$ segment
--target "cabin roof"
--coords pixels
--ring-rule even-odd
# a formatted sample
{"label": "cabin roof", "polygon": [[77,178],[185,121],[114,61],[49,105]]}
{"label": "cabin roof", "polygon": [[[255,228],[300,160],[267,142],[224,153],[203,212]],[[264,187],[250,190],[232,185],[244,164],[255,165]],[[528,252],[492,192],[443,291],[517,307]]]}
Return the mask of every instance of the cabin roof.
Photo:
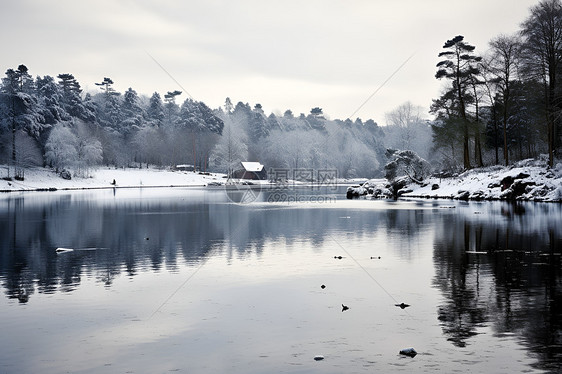
{"label": "cabin roof", "polygon": [[258,172],[262,171],[264,167],[265,166],[258,162],[241,162],[242,165],[245,170],[249,172]]}

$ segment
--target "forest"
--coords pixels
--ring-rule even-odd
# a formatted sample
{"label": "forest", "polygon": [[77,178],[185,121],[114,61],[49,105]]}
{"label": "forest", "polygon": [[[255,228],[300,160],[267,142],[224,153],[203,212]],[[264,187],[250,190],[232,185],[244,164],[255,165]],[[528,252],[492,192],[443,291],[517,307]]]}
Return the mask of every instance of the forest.
{"label": "forest", "polygon": [[265,113],[259,103],[234,102],[227,97],[223,106],[214,109],[177,90],[145,96],[130,88],[124,92],[115,92],[113,80],[107,76],[95,83],[100,89],[96,92],[84,92],[72,73],[33,77],[25,64],[7,69],[0,85],[0,164],[5,165],[1,177],[25,178],[25,168],[37,166],[51,167],[55,172],[71,171],[74,176],[87,177],[96,166],[133,167],[172,167],[179,164],[195,165],[199,171],[230,172],[242,161],[259,161],[268,168],[337,170],[339,178],[383,176],[389,149],[409,150],[428,161],[434,172],[455,173],[472,168],[490,165],[509,165],[518,160],[544,155],[551,167],[556,163],[561,144],[562,87],[560,83],[562,71],[562,3],[558,0],[544,0],[532,8],[516,34],[494,36],[482,54],[461,35],[453,36],[435,49],[438,60],[435,77],[443,83],[440,96],[432,100],[429,112],[433,118],[429,119],[425,109],[408,101],[386,114],[384,127],[371,119],[330,119],[320,106],[311,108],[310,112],[295,114],[289,109],[282,113]]}

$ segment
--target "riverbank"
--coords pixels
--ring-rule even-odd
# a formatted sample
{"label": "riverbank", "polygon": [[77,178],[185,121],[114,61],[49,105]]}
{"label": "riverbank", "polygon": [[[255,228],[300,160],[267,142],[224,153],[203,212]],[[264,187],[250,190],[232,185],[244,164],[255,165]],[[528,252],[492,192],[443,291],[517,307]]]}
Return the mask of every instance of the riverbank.
{"label": "riverbank", "polygon": [[433,177],[426,179],[422,185],[412,183],[408,184],[399,191],[400,196],[404,197],[472,200],[518,200],[531,201],[562,202],[562,164],[558,163],[554,168],[548,168],[543,160],[528,160],[521,161],[510,167],[496,166],[470,170],[454,177],[445,178]]}
{"label": "riverbank", "polygon": [[[224,183],[226,175],[217,173],[200,173],[165,169],[111,168],[100,168],[92,171],[89,177],[73,177],[68,180],[63,178],[51,169],[47,168],[36,167],[25,169],[24,181],[20,181],[13,178],[0,179],[0,192],[26,191],[71,190],[87,189],[118,188],[159,187],[187,187],[206,186],[210,183]],[[5,177],[7,173],[3,172],[2,177]]]}

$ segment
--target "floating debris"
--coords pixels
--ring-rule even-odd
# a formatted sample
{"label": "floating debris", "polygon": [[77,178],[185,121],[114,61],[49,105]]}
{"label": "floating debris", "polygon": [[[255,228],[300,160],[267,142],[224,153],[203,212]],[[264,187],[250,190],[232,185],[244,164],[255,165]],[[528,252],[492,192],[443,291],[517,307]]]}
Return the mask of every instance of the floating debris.
{"label": "floating debris", "polygon": [[395,306],[400,307],[402,309],[404,309],[410,306],[409,304],[406,304],[402,302],[403,303],[397,304],[395,304]]}
{"label": "floating debris", "polygon": [[349,307],[343,304],[342,305],[342,312],[343,312],[349,309]]}
{"label": "floating debris", "polygon": [[401,350],[398,352],[402,355],[408,356],[413,358],[414,357],[418,354],[414,348],[406,348]]}
{"label": "floating debris", "polygon": [[325,360],[324,359],[325,357],[321,355],[316,355],[318,356],[314,356],[314,360],[317,361]]}
{"label": "floating debris", "polygon": [[335,259],[342,259],[345,257],[341,256],[334,256]]}
{"label": "floating debris", "polygon": [[60,253],[71,252],[75,250],[71,248],[66,248],[60,247],[55,250],[56,253]]}

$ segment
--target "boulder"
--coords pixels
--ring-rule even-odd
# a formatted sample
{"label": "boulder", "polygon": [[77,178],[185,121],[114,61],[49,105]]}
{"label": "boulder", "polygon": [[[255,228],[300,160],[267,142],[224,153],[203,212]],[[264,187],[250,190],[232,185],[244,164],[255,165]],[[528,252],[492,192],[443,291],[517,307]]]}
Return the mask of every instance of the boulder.
{"label": "boulder", "polygon": [[418,354],[414,348],[406,348],[401,350],[398,352],[402,355],[408,356],[413,358],[414,357]]}
{"label": "boulder", "polygon": [[468,201],[470,195],[470,191],[460,190],[457,192],[457,196],[456,194],[455,199],[461,200]]}
{"label": "boulder", "polygon": [[511,187],[514,181],[514,178],[510,176],[507,176],[503,178],[500,183],[501,185],[501,191],[504,191]]}
{"label": "boulder", "polygon": [[61,178],[62,178],[66,180],[71,180],[71,174],[69,170],[63,169],[60,173]]}

